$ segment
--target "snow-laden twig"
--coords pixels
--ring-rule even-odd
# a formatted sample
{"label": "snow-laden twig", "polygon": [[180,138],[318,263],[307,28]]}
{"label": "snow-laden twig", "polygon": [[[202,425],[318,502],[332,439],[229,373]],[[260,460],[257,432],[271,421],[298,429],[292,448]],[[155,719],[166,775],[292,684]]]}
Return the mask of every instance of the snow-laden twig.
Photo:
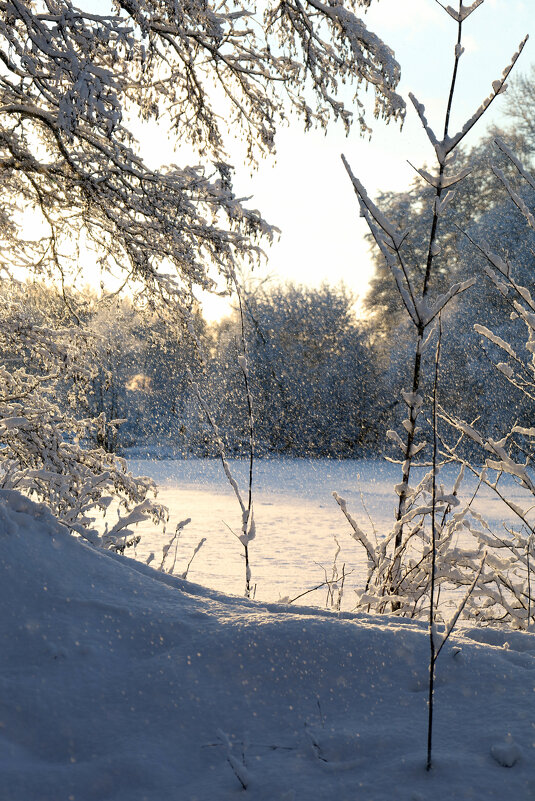
{"label": "snow-laden twig", "polygon": [[368,195],[363,185],[353,173],[349,164],[344,154],[341,154],[341,159],[353,185],[355,192],[376,223],[391,241],[393,248],[398,249],[402,244],[406,234],[399,232],[380,210]]}
{"label": "snow-laden twig", "polygon": [[432,456],[432,488],[431,493],[432,497],[431,528],[431,553],[429,603],[429,639],[430,649],[428,699],[428,721],[427,758],[426,769],[430,770],[432,763],[432,745],[434,698],[434,688],[436,653],[436,645],[434,637],[436,568],[437,564],[437,487],[436,483],[437,473],[438,442],[437,431],[437,398],[439,379],[440,356],[442,340],[442,333],[441,318],[439,317],[439,326],[435,358],[433,387],[432,412],[433,445]]}
{"label": "snow-laden twig", "polygon": [[238,299],[240,319],[240,351],[237,358],[239,368],[242,374],[247,405],[248,435],[249,461],[248,466],[247,497],[246,502],[228,464],[223,440],[210,408],[202,394],[198,383],[194,381],[190,370],[189,375],[191,386],[210,425],[214,434],[215,442],[224,473],[235,494],[241,510],[241,532],[237,537],[243,547],[245,564],[245,597],[250,598],[253,591],[252,577],[250,561],[249,545],[256,536],[256,526],[253,507],[253,479],[255,448],[255,435],[253,409],[253,401],[251,392],[247,356],[247,347],[243,306],[240,287],[234,272],[231,273]]}
{"label": "snow-laden twig", "polygon": [[445,136],[443,141],[439,143],[437,152],[440,153],[439,160],[444,161],[447,156],[453,149],[457,147],[464,138],[475,125],[487,110],[496,97],[505,90],[505,82],[515,65],[529,37],[527,34],[520,43],[509,64],[504,68],[501,78],[493,81],[491,94],[486,98],[474,113],[465,123],[459,132],[451,137]]}
{"label": "snow-laden twig", "polygon": [[461,23],[477,9],[485,0],[475,0],[470,6],[466,6],[461,2],[459,11],[457,11],[449,5],[445,7],[439,0],[435,0],[453,19],[459,23]]}
{"label": "snow-laden twig", "polygon": [[241,291],[236,275],[233,271],[232,276],[238,300],[240,321],[240,342],[241,352],[238,357],[239,367],[242,373],[247,404],[249,460],[247,504],[246,508],[242,508],[242,532],[240,539],[244,549],[245,569],[245,594],[249,599],[252,591],[251,572],[249,556],[249,544],[254,538],[256,534],[256,527],[253,508],[253,476],[255,449],[255,430],[253,410],[253,401],[251,392],[247,359],[247,345],[244,312]]}
{"label": "snow-laden twig", "polygon": [[[452,633],[457,622],[464,610],[476,586],[483,571],[487,558],[487,553],[485,552],[481,560],[479,567],[471,583],[468,587],[465,593],[458,604],[452,616],[446,621],[444,630],[435,641],[436,650],[434,659],[437,659],[443,647],[446,643]],[[434,636],[437,637],[436,631]]]}
{"label": "snow-laden twig", "polygon": [[358,525],[347,509],[347,503],[335,490],[332,494],[350,525],[352,529],[354,539],[362,544],[366,551],[370,563],[374,566],[376,566],[376,562],[375,549],[366,535]]}
{"label": "snow-laden twig", "polygon": [[162,558],[158,570],[164,572],[164,565],[170,550],[175,544],[174,560],[172,566],[168,572],[172,574],[175,566],[178,543],[178,541],[185,526],[191,522],[191,517],[181,521],[177,524],[172,538],[162,549]]}
{"label": "snow-laden twig", "polygon": [[495,166],[492,166],[492,171],[501,182],[505,188],[511,199],[524,216],[529,226],[535,230],[535,218],[522,197],[515,191],[502,170]]}
{"label": "snow-laden twig", "polygon": [[498,147],[514,165],[519,173],[534,190],[535,188],[535,180],[512,151],[500,137],[495,137],[495,142]]}
{"label": "snow-laden twig", "polygon": [[[329,587],[339,581],[339,577],[335,579],[327,579],[308,589],[291,598],[287,596],[279,598],[279,603],[291,605],[303,597],[325,587]],[[343,577],[346,578],[354,573],[354,570],[348,571],[343,570]]]}
{"label": "snow-laden twig", "polygon": [[186,567],[185,571],[181,575],[181,579],[187,579],[188,574],[194,559],[199,552],[206,541],[206,538],[202,538],[195,547]]}
{"label": "snow-laden twig", "polygon": [[233,752],[233,746],[229,736],[221,729],[217,729],[217,734],[225,749],[225,754],[227,761],[240,784],[243,790],[246,790],[250,782],[250,778],[249,773],[245,765],[245,761],[243,753],[241,760],[236,757]]}

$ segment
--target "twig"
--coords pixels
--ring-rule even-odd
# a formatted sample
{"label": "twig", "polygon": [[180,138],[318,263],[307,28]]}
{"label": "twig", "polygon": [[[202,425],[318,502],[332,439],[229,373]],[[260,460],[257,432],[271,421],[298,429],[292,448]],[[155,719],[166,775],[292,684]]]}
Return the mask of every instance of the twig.
{"label": "twig", "polygon": [[[327,580],[303,592],[291,599],[284,602],[289,605],[293,603],[297,600],[306,595],[322,588],[328,584],[333,583],[328,578]],[[345,577],[350,576],[355,570],[348,571],[350,572],[345,573]]]}

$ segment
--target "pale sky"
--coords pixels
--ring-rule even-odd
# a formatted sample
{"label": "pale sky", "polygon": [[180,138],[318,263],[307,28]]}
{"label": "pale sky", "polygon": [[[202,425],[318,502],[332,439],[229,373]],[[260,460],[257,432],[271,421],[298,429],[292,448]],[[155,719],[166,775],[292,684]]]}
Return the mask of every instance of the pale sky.
{"label": "pale sky", "polygon": [[[408,186],[414,174],[406,159],[420,167],[426,161],[433,164],[433,154],[407,94],[411,91],[425,104],[430,125],[439,132],[443,126],[445,104],[450,81],[457,25],[434,0],[374,0],[364,19],[369,29],[376,33],[394,50],[402,70],[402,81],[398,90],[408,103],[407,119],[402,132],[395,124],[386,125],[369,117],[374,131],[371,141],[361,138],[356,129],[347,139],[343,130],[334,128],[326,135],[315,131],[304,133],[300,121],[279,133],[277,159],[266,160],[252,178],[248,170],[237,168],[234,187],[240,196],[254,196],[248,204],[261,210],[265,218],[283,231],[280,240],[270,248],[268,263],[257,272],[258,276],[272,275],[275,280],[290,280],[316,287],[324,281],[336,283],[342,280],[355,294],[364,295],[371,272],[371,265],[364,237],[366,225],[359,217],[356,199],[339,156],[344,152],[356,174],[372,196],[379,190],[401,190]],[[526,0],[486,0],[463,25],[465,52],[460,62],[459,87],[453,110],[451,132],[461,127],[490,92],[492,81],[499,77],[526,33],[535,33],[535,4]],[[497,98],[484,120],[465,141],[475,142],[491,121],[499,119],[503,98]],[[526,70],[535,60],[535,38],[526,45],[517,69]],[[204,303],[207,317],[217,317],[226,311],[223,303],[208,299]]]}

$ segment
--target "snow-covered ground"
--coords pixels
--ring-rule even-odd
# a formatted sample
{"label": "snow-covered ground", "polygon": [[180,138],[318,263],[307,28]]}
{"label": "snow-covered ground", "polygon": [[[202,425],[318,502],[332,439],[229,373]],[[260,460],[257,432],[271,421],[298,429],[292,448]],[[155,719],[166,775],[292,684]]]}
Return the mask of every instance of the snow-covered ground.
{"label": "snow-covered ground", "polygon": [[[373,528],[379,537],[392,527],[396,497],[392,488],[400,481],[400,467],[382,460],[278,459],[256,460],[254,479],[254,506],[257,534],[250,546],[253,582],[256,586],[256,598],[265,601],[293,598],[325,580],[324,567],[330,578],[336,549],[335,536],[342,547],[337,561],[339,571],[344,564],[347,575],[342,608],[350,610],[355,606],[355,589],[362,589],[366,561],[363,549],[350,537],[351,529],[332,496],[333,489],[346,499],[352,514],[373,541]],[[238,595],[244,592],[243,548],[227,527],[239,533],[241,521],[240,508],[218,460],[164,460],[128,460],[129,467],[134,473],[152,476],[159,486],[159,499],[170,508],[171,518],[165,536],[149,524],[140,527],[142,538],[137,550],[137,559],[146,560],[152,551],[155,555],[153,565],[160,565],[163,545],[168,543],[177,523],[186,518],[191,518],[178,543],[175,573],[180,576],[201,537],[207,540],[193,562],[188,578],[210,588]],[[496,532],[503,532],[502,521],[512,517],[504,505],[488,490],[483,490],[473,506],[484,515]],[[246,460],[228,460],[242,489],[246,488],[247,464]],[[302,603],[323,606],[326,599],[326,588],[304,595]],[[469,498],[475,489],[475,480],[468,475],[461,486],[460,497]],[[506,478],[510,496],[520,503],[522,491]],[[449,466],[440,479],[453,484],[458,470]],[[170,552],[165,566],[173,564]],[[421,468],[415,477],[424,475]]]}
{"label": "snow-covered ground", "polygon": [[2,649],[0,653],[0,794],[2,801],[321,801],[532,801],[535,797],[535,635],[474,629],[452,638],[440,654],[437,674],[433,770],[425,772],[428,644],[424,626],[414,622],[244,601],[165,575],[132,560],[95,549],[68,535],[45,509],[10,491],[0,491],[0,588]]}

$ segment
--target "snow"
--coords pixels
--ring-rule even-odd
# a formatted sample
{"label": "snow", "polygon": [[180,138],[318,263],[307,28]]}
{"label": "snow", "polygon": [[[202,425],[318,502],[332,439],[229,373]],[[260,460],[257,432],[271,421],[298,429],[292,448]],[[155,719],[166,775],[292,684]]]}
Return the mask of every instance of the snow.
{"label": "snow", "polygon": [[[249,552],[253,584],[257,600],[276,602],[282,598],[293,598],[325,580],[325,570],[330,578],[338,540],[341,547],[337,560],[339,573],[344,563],[346,576],[342,609],[349,611],[355,607],[355,591],[363,591],[368,567],[368,555],[364,547],[354,540],[354,531],[333,495],[335,491],[346,503],[348,513],[370,543],[391,533],[395,517],[397,498],[393,489],[401,477],[401,466],[381,460],[350,460],[275,458],[255,460],[253,498],[256,535]],[[149,476],[159,487],[158,500],[170,508],[170,521],[165,534],[149,523],[138,526],[141,540],[136,549],[137,558],[144,562],[153,551],[156,565],[160,565],[162,549],[171,539],[177,523],[187,517],[192,519],[180,536],[177,554],[176,575],[184,571],[196,545],[204,536],[207,540],[191,566],[188,578],[210,588],[237,595],[243,595],[245,579],[243,547],[229,529],[240,535],[242,526],[241,509],[217,459],[160,460],[128,459],[128,467],[136,474]],[[495,532],[503,531],[502,520],[516,525],[515,515],[502,504],[488,487],[480,490],[472,509],[474,514],[480,513]],[[533,505],[529,494],[513,483],[513,478],[504,476],[500,479],[512,502],[525,509]],[[245,488],[248,469],[248,460],[228,459],[229,467],[241,489]],[[477,484],[476,478],[467,474],[458,488],[461,503],[469,499]],[[299,602],[324,607],[328,590],[324,587],[305,596]],[[440,473],[448,491],[452,489],[460,471],[451,466]],[[421,480],[428,468],[415,468],[412,474],[414,485]],[[529,516],[535,519],[535,509]]]}
{"label": "snow", "polygon": [[[380,461],[286,459],[256,459],[253,486],[253,496],[256,536],[250,550],[252,581],[256,588],[256,598],[272,602],[284,597],[292,598],[325,580],[324,567],[330,575],[336,545],[334,537],[338,538],[342,547],[337,564],[355,572],[346,580],[345,607],[350,609],[354,604],[354,589],[366,573],[367,556],[363,548],[353,541],[351,528],[332,495],[334,490],[347,499],[349,511],[373,540],[373,533],[359,493],[362,488],[371,517],[381,523],[393,518],[392,477],[398,474],[399,468]],[[211,588],[239,595],[243,594],[245,578],[242,546],[229,530],[239,536],[242,526],[241,509],[217,459],[162,460],[158,461],[128,459],[129,469],[138,474],[147,474],[158,484],[160,501],[169,507],[171,515],[167,535],[147,524],[138,528],[143,537],[136,549],[138,558],[144,561],[152,551],[157,560],[177,521],[187,516],[193,518],[180,539],[177,572],[181,571],[198,541],[205,536],[207,541],[191,567],[189,578]],[[245,488],[248,469],[248,460],[228,459],[229,467],[241,489]],[[327,592],[325,588],[306,596],[304,602],[323,606]]]}
{"label": "snow", "polygon": [[415,622],[255,602],[208,590],[73,538],[41,507],[10,490],[0,494],[2,649],[0,660],[0,781],[2,801],[220,801],[243,798],[253,801],[318,801],[325,799],[376,801],[446,801],[467,799],[531,801],[535,794],[535,694],[533,690],[535,635],[518,632],[474,629],[448,639],[437,664],[433,769],[425,771],[428,642],[425,627]]}

